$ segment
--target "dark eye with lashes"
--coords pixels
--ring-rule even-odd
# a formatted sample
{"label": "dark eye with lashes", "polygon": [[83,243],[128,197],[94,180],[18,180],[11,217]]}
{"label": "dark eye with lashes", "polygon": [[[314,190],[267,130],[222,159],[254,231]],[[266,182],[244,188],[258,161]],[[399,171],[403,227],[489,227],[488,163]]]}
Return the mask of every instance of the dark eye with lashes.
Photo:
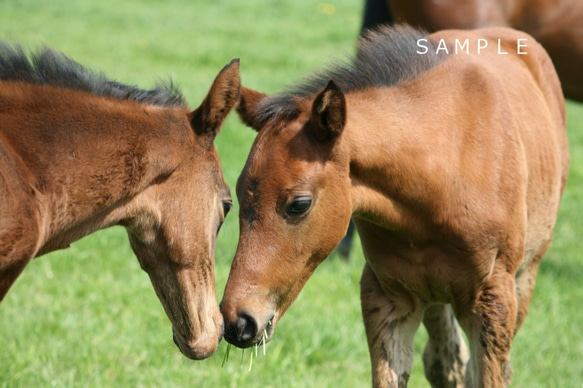
{"label": "dark eye with lashes", "polygon": [[224,217],[226,217],[233,207],[233,203],[232,200],[224,200],[223,203],[223,211]]}
{"label": "dark eye with lashes", "polygon": [[286,215],[292,217],[301,215],[307,212],[311,207],[313,201],[311,197],[305,196],[295,197],[286,207],[285,211]]}

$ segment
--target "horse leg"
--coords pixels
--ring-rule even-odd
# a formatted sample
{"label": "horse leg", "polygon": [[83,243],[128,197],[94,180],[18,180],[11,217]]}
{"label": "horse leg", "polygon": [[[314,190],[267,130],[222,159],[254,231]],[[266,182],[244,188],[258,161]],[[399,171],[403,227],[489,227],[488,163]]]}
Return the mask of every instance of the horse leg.
{"label": "horse leg", "polygon": [[523,268],[519,270],[516,277],[517,314],[514,335],[518,332],[528,312],[534,289],[540,261],[550,245],[551,241],[550,240],[542,246],[534,258]]}
{"label": "horse leg", "polygon": [[3,300],[9,289],[27,265],[30,260],[19,259],[21,260],[15,260],[3,258],[6,263],[0,263],[0,302]]}
{"label": "horse leg", "polygon": [[354,222],[351,220],[348,227],[346,234],[339,244],[336,249],[339,254],[343,259],[348,260],[349,258],[350,252],[352,248],[354,234],[355,228]]}
{"label": "horse leg", "polygon": [[423,358],[425,373],[426,377],[433,387],[463,387],[465,383],[465,370],[469,355],[459,327],[454,316],[450,305],[444,305],[440,304],[431,306],[426,309],[423,320],[423,323],[427,330],[429,338],[423,354]]}
{"label": "horse leg", "polygon": [[362,311],[371,359],[373,384],[374,387],[406,387],[411,372],[413,357],[413,345],[414,335],[422,319],[422,309],[412,296],[405,294],[401,297],[387,294],[381,287],[375,275],[367,262],[365,266],[361,280],[361,293]]}
{"label": "horse leg", "polygon": [[389,7],[388,0],[366,0],[363,15],[363,20],[361,28],[361,36],[368,30],[373,30],[379,27],[384,24],[393,24],[394,20],[391,12]]}
{"label": "horse leg", "polygon": [[0,302],[3,300],[9,289],[24,269],[34,256],[34,250],[37,242],[38,234],[34,233],[36,229],[36,225],[33,220],[24,217],[20,220],[15,221],[7,217],[4,219],[8,225],[15,225],[10,228],[0,229]]}
{"label": "horse leg", "polygon": [[517,306],[514,276],[507,272],[503,263],[497,262],[490,277],[478,292],[473,303],[463,310],[457,309],[458,320],[468,337],[471,352],[471,356],[466,373],[466,385],[470,387],[477,387],[490,388],[505,387],[509,385],[512,372],[510,361],[510,349],[515,327]]}

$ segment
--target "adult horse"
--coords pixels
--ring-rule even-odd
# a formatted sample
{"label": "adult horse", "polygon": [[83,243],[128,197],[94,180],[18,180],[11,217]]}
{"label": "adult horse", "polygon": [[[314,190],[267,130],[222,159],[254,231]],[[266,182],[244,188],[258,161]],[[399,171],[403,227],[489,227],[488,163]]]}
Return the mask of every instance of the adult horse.
{"label": "adult horse", "polygon": [[407,23],[415,27],[419,27],[431,32],[443,29],[469,29],[493,26],[503,26],[515,28],[529,33],[546,49],[554,64],[562,85],[564,95],[568,98],[583,102],[583,2],[579,0],[499,0],[495,1],[465,0],[366,0],[363,22],[363,30],[374,28],[383,23]]}
{"label": "adult horse", "polygon": [[[434,386],[461,386],[500,387],[510,383],[510,343],[525,318],[530,302],[539,263],[550,243],[560,199],[565,186],[569,161],[565,127],[564,98],[552,64],[544,49],[528,35],[508,28],[442,31],[428,37],[406,27],[369,34],[359,45],[357,57],[349,64],[339,64],[286,91],[271,97],[243,87],[238,111],[244,123],[259,131],[236,187],[240,206],[240,239],[222,301],[226,340],[239,347],[249,347],[271,337],[277,324],[317,266],[339,242],[353,216],[367,257],[361,281],[362,310],[372,364],[374,386],[404,386],[411,371],[414,333],[422,321],[430,336],[424,355],[426,375]],[[471,356],[466,377],[467,352],[455,318],[468,336]],[[455,52],[457,45],[467,41],[468,52]],[[518,53],[527,43],[527,55]],[[477,45],[489,47],[477,53]]]}
{"label": "adult horse", "polygon": [[63,247],[94,231],[114,225],[123,225],[127,229],[131,245],[143,269],[148,273],[157,294],[173,326],[174,340],[184,355],[194,359],[206,358],[215,351],[223,332],[223,323],[216,301],[214,279],[214,245],[219,228],[232,204],[229,189],[223,179],[221,167],[213,142],[224,118],[240,97],[239,63],[235,59],[219,73],[201,105],[193,111],[188,108],[184,99],[175,88],[164,86],[151,90],[143,90],[107,79],[104,75],[90,71],[55,51],[45,49],[29,58],[21,48],[0,44],[0,301],[31,259]]}

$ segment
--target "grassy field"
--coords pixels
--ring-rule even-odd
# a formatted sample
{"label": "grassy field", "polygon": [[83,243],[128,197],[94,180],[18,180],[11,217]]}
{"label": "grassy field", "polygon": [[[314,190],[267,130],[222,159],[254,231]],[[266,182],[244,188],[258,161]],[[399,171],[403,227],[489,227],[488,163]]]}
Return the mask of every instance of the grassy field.
{"label": "grassy field", "polygon": [[[230,359],[222,366],[226,346],[223,342],[215,355],[206,361],[193,362],[183,357],[172,342],[170,326],[145,273],[141,271],[122,228],[113,228],[95,234],[72,245],[70,249],[48,255],[30,264],[0,306],[0,387],[188,387],[342,387],[369,386],[370,378],[368,353],[360,315],[358,283],[364,258],[358,249],[348,263],[332,257],[321,265],[284,319],[279,324],[274,338],[267,346],[267,356],[259,355],[249,372],[250,353],[231,348]],[[150,88],[158,79],[172,77],[194,107],[200,103],[218,70],[233,57],[240,57],[244,85],[271,93],[326,63],[331,57],[352,52],[360,25],[361,1],[343,0],[333,2],[257,0],[203,1],[102,0],[84,1],[0,0],[0,39],[34,48],[44,44],[57,48],[83,64],[94,67],[123,82]],[[583,206],[583,104],[568,103],[568,128],[573,162],[569,184],[561,209],[554,243],[542,265],[529,315],[513,346],[514,387],[583,387],[583,330],[581,240],[583,225],[580,216]],[[229,185],[234,187],[254,135],[232,115],[223,128],[217,144]],[[235,211],[228,219],[218,241],[216,263],[218,295],[220,299],[235,249],[238,230]],[[422,329],[416,339],[416,358],[410,387],[426,387],[420,357],[426,336]]]}

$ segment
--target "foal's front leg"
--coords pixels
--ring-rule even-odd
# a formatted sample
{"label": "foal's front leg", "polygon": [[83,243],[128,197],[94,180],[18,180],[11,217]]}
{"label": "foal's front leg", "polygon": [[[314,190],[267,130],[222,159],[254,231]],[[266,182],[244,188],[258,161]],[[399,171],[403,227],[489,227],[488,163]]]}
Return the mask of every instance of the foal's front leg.
{"label": "foal's front leg", "polygon": [[479,291],[472,305],[459,312],[458,320],[466,333],[470,344],[471,356],[466,375],[466,386],[490,388],[507,387],[510,383],[512,371],[510,363],[510,350],[515,328],[517,306],[514,276],[508,273],[502,265],[496,265],[492,275]]}
{"label": "foal's front leg", "polygon": [[412,295],[404,294],[400,296],[390,295],[383,290],[368,264],[366,264],[361,280],[361,293],[362,311],[371,359],[373,384],[374,387],[406,387],[411,372],[413,357],[413,342],[415,333],[423,316],[422,308]]}
{"label": "foal's front leg", "polygon": [[439,304],[428,307],[425,311],[423,321],[428,333],[429,338],[423,354],[423,359],[426,377],[433,387],[447,387],[456,388],[465,386],[465,370],[469,355],[459,327],[455,319],[452,309],[450,305]]}

